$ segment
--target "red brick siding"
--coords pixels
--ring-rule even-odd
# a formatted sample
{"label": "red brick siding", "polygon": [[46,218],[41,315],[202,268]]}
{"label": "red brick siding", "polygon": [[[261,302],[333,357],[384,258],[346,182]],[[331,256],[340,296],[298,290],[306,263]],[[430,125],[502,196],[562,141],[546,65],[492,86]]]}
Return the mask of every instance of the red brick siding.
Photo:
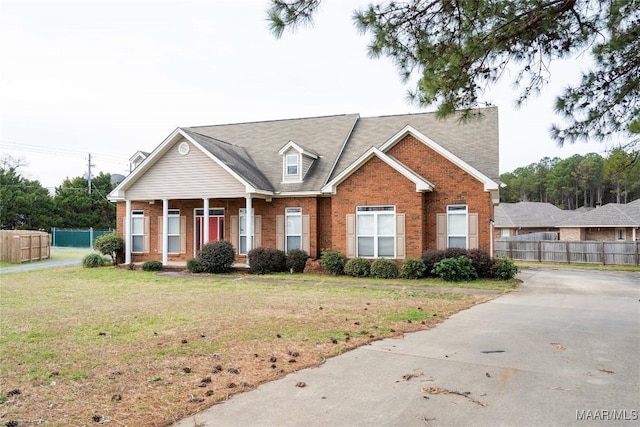
{"label": "red brick siding", "polygon": [[407,136],[390,149],[387,153],[423,177],[434,185],[434,191],[425,193],[424,202],[424,237],[423,250],[437,249],[437,242],[436,213],[446,213],[446,205],[457,204],[467,204],[469,213],[478,213],[479,247],[488,251],[490,247],[490,237],[489,220],[493,218],[493,204],[490,192],[484,192],[484,184],[412,136]]}
{"label": "red brick siding", "polygon": [[323,249],[332,249],[332,197],[322,197],[318,199],[318,216],[317,220],[318,238],[318,257],[320,256]]}
{"label": "red brick siding", "polygon": [[[310,257],[319,257],[321,249],[327,248],[346,253],[346,215],[356,213],[356,206],[371,205],[395,205],[397,213],[405,213],[406,256],[419,257],[426,249],[436,249],[436,213],[446,213],[447,204],[467,204],[470,213],[478,213],[479,246],[488,251],[490,245],[489,221],[493,216],[493,205],[490,192],[485,192],[482,183],[413,137],[407,136],[388,151],[390,155],[432,183],[435,188],[433,192],[417,193],[415,184],[376,157],[367,162],[338,186],[336,195],[329,197],[274,198],[271,202],[254,198],[253,205],[256,215],[262,215],[262,246],[276,247],[276,215],[284,215],[286,207],[301,207],[304,215],[310,215]],[[158,226],[157,217],[162,216],[162,201],[156,201],[153,205],[148,202],[132,202],[132,210],[145,210],[145,215],[150,217],[150,252],[146,254],[133,254],[132,261],[160,260],[162,256],[157,250]],[[169,261],[185,261],[193,256],[194,209],[203,207],[203,200],[173,200],[169,202],[170,209],[180,209],[187,222],[187,254],[169,256]],[[230,239],[230,215],[238,215],[238,210],[245,207],[245,199],[210,199],[210,208],[225,208],[225,238]],[[122,236],[125,203],[117,203],[118,231]]]}
{"label": "red brick siding", "polygon": [[332,199],[332,249],[346,253],[346,214],[356,214],[356,206],[373,205],[396,205],[396,213],[406,213],[406,226],[407,256],[421,256],[423,227],[422,220],[422,193],[416,192],[416,185],[382,161],[376,157],[374,157],[357,170],[340,184],[337,188],[337,193]]}

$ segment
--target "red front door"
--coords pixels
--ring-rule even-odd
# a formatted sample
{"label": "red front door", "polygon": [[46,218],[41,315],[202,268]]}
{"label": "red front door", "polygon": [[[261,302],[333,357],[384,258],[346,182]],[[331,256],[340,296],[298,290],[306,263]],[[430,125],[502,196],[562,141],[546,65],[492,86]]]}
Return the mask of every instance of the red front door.
{"label": "red front door", "polygon": [[[209,216],[209,237],[208,241],[211,242],[224,239],[224,216]],[[204,216],[196,216],[196,231],[195,229],[196,243],[195,248],[196,252],[200,250],[205,240],[204,229]]]}

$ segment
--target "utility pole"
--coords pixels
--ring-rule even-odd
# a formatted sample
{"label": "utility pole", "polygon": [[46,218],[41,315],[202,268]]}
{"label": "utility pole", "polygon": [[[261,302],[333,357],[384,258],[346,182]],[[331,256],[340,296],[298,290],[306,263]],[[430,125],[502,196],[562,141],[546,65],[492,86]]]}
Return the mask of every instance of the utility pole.
{"label": "utility pole", "polygon": [[92,159],[91,153],[88,153],[88,171],[87,175],[88,183],[88,194],[92,194],[92,173],[91,168],[96,165],[91,163],[91,157]]}

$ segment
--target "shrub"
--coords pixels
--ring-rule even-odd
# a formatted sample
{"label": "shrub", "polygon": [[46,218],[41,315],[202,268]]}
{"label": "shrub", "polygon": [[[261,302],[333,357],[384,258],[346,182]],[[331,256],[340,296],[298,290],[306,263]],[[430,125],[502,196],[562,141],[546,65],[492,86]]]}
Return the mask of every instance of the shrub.
{"label": "shrub", "polygon": [[425,273],[426,267],[424,261],[421,259],[408,257],[404,262],[401,268],[400,273],[400,277],[407,279],[419,279],[423,277]]}
{"label": "shrub", "polygon": [[390,259],[382,258],[378,258],[372,263],[371,268],[371,277],[385,279],[397,278],[398,274],[398,269],[394,261]]}
{"label": "shrub", "polygon": [[100,267],[104,264],[104,260],[103,257],[99,254],[93,253],[95,254],[90,254],[85,256],[82,261],[82,263],[83,267],[88,268],[95,268]]}
{"label": "shrub", "polygon": [[321,263],[324,268],[331,274],[336,275],[340,275],[344,273],[345,257],[340,253],[336,251],[328,250],[323,250],[321,254]]}
{"label": "shrub", "polygon": [[511,259],[502,257],[497,259],[495,266],[493,270],[493,277],[500,280],[510,280],[518,273],[519,269]]}
{"label": "shrub", "polygon": [[344,267],[344,274],[354,277],[367,277],[370,275],[371,267],[371,263],[366,258],[357,257],[348,260]]}
{"label": "shrub", "polygon": [[112,260],[114,265],[116,265],[118,260],[118,255],[122,250],[124,246],[124,241],[122,237],[115,233],[110,233],[108,234],[104,234],[96,238],[94,244],[94,249],[103,255],[110,256]]}
{"label": "shrub", "polygon": [[470,260],[464,256],[460,256],[456,258],[446,258],[436,263],[432,272],[433,273],[444,280],[453,282],[462,281],[470,281],[478,278]]}
{"label": "shrub", "polygon": [[248,256],[250,269],[250,273],[255,274],[267,274],[275,272],[281,272],[286,271],[286,254],[282,251],[277,249],[262,247],[258,247],[249,251]]}
{"label": "shrub", "polygon": [[474,249],[467,251],[466,257],[470,259],[475,270],[479,278],[487,278],[492,277],[493,272],[494,268],[494,261],[486,251],[479,249]]}
{"label": "shrub", "polygon": [[143,263],[142,268],[143,271],[162,271],[163,266],[161,261],[147,261]]}
{"label": "shrub", "polygon": [[457,258],[461,256],[466,256],[467,254],[467,250],[463,248],[459,248],[453,247],[452,248],[448,248],[444,250],[444,258]]}
{"label": "shrub", "polygon": [[201,268],[201,272],[214,273],[224,273],[229,272],[235,259],[235,252],[231,243],[224,240],[209,242],[202,247],[198,254],[199,264]]}
{"label": "shrub", "polygon": [[425,265],[425,269],[424,276],[431,276],[436,277],[436,274],[432,272],[436,264],[446,258],[444,250],[431,250],[423,252],[422,259]]}
{"label": "shrub", "polygon": [[308,255],[305,250],[298,249],[294,249],[289,251],[286,258],[286,269],[294,273],[300,273],[304,272]]}
{"label": "shrub", "polygon": [[187,261],[187,269],[192,273],[199,273],[203,272],[203,271],[200,259],[200,258],[195,257],[197,258],[192,258]]}

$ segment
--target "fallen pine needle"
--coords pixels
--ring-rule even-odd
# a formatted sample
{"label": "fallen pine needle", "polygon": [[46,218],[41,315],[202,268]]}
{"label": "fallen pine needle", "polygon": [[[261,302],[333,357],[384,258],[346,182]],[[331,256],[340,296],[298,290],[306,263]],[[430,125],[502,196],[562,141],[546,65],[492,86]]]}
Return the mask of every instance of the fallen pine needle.
{"label": "fallen pine needle", "polygon": [[488,404],[481,402],[470,397],[470,392],[462,392],[436,387],[425,387],[421,390],[425,393],[432,394],[452,394],[464,397],[468,399],[472,402],[477,404],[480,406],[484,407],[488,406]]}

